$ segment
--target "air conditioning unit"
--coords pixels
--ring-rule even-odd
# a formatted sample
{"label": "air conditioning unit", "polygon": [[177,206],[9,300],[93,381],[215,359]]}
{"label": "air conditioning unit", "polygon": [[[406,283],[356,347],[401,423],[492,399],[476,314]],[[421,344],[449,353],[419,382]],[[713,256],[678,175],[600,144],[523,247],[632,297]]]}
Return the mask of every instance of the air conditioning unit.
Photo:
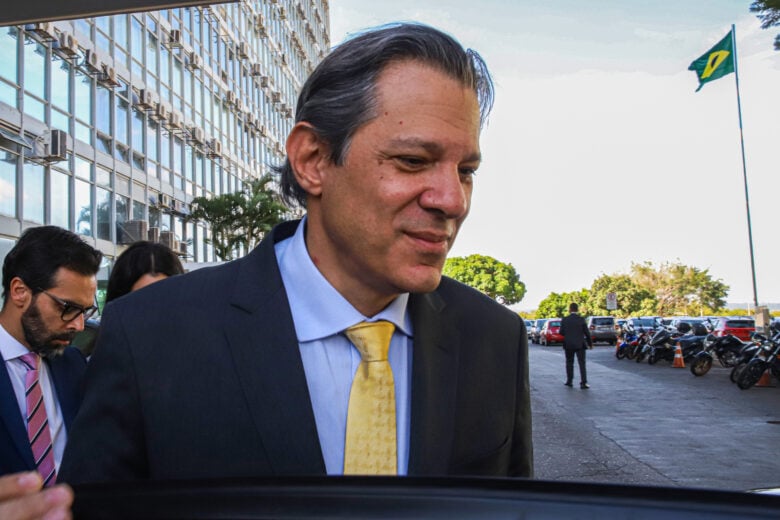
{"label": "air conditioning unit", "polygon": [[286,66],[288,63],[286,55],[286,53],[282,53],[281,52],[280,59],[282,66]]}
{"label": "air conditioning unit", "polygon": [[270,87],[271,85],[271,80],[269,76],[261,76],[260,81],[261,87],[266,88]]}
{"label": "air conditioning unit", "polygon": [[79,54],[78,42],[76,38],[68,32],[64,31],[60,33],[58,43],[58,49],[65,55],[71,58],[76,58]]}
{"label": "air conditioning unit", "polygon": [[67,160],[67,133],[61,130],[52,130],[49,136],[48,142],[45,146],[45,150],[44,159],[49,162],[57,162]]}
{"label": "air conditioning unit", "polygon": [[254,127],[256,127],[257,121],[257,119],[253,112],[247,112],[245,116],[245,121],[247,126]]}
{"label": "air conditioning unit", "polygon": [[264,125],[259,125],[259,132],[262,137],[268,137],[268,130],[266,126]]}
{"label": "air conditioning unit", "polygon": [[83,63],[84,67],[88,70],[92,72],[97,73],[101,72],[100,58],[96,50],[87,49],[85,59]]}
{"label": "air conditioning unit", "polygon": [[40,38],[45,41],[56,41],[57,37],[54,30],[54,26],[52,22],[38,22],[38,23],[25,24],[25,31],[31,32],[35,34]]}
{"label": "air conditioning unit", "polygon": [[281,101],[281,93],[279,92],[272,92],[271,97],[272,102],[275,103],[280,103]]}
{"label": "air conditioning unit", "polygon": [[147,238],[147,240],[151,242],[155,242],[155,243],[160,241],[160,228],[158,227],[150,227],[148,231]]}
{"label": "air conditioning unit", "polygon": [[285,7],[284,6],[280,6],[279,9],[279,19],[281,20],[285,20],[287,17],[287,12]]}
{"label": "air conditioning unit", "polygon": [[192,140],[198,143],[203,144],[205,141],[205,133],[203,129],[196,126],[190,127],[190,132]]}
{"label": "air conditioning unit", "polygon": [[179,245],[178,253],[181,255],[188,255],[188,244],[184,241],[180,241],[178,245]]}
{"label": "air conditioning unit", "polygon": [[146,110],[150,110],[154,109],[155,104],[153,94],[149,89],[140,89],[137,100],[135,103],[135,105],[142,109]]}
{"label": "air conditioning unit", "polygon": [[169,114],[168,123],[168,127],[172,129],[181,129],[183,125],[183,117],[181,113],[176,111],[171,111]]}
{"label": "air conditioning unit", "polygon": [[251,72],[250,72],[252,76],[261,76],[262,74],[262,65],[258,63],[254,63],[256,64],[252,64],[251,68]]}
{"label": "air conditioning unit", "polygon": [[176,240],[174,232],[170,231],[160,231],[160,238],[159,242],[167,246],[172,250],[176,250]]}
{"label": "air conditioning unit", "polygon": [[168,45],[172,48],[177,48],[181,47],[182,43],[181,36],[181,31],[177,29],[172,29],[169,34]]}
{"label": "air conditioning unit", "polygon": [[105,86],[112,88],[120,86],[120,82],[118,81],[115,69],[113,67],[106,65],[103,66],[103,71],[100,77],[99,82]]}
{"label": "air conditioning unit", "polygon": [[240,42],[238,46],[237,53],[239,57],[239,58],[244,59],[248,58],[249,54],[249,46],[248,42]]}
{"label": "air conditioning unit", "polygon": [[257,14],[254,19],[255,25],[255,29],[259,32],[265,32],[266,23],[265,18],[263,14]]}
{"label": "air conditioning unit", "polygon": [[236,96],[235,92],[231,91],[228,91],[225,97],[225,101],[230,105],[234,105],[236,102],[237,97]]}
{"label": "air conditioning unit", "polygon": [[168,120],[169,116],[169,111],[166,105],[159,103],[156,108],[155,113],[154,111],[155,116],[158,121],[164,121]]}
{"label": "air conditioning unit", "polygon": [[212,138],[209,142],[209,147],[210,149],[207,155],[210,158],[218,158],[222,156],[222,145],[220,141],[216,138]]}
{"label": "air conditioning unit", "polygon": [[202,68],[202,57],[194,52],[189,55],[188,61],[188,68],[192,70],[198,69]]}
{"label": "air conditioning unit", "polygon": [[171,199],[169,195],[160,193],[158,196],[157,201],[157,206],[160,208],[170,208],[171,204]]}
{"label": "air conditioning unit", "polygon": [[243,109],[243,101],[241,97],[236,97],[234,104],[236,109],[236,111],[241,112]]}
{"label": "air conditioning unit", "polygon": [[177,200],[173,200],[172,208],[174,212],[178,214],[183,215],[189,214],[189,208],[187,203],[183,201]]}
{"label": "air conditioning unit", "polygon": [[[137,241],[146,240],[148,239],[148,222],[144,220],[130,220],[119,225],[119,229],[118,244],[131,244]],[[153,228],[158,230],[159,233],[159,228]]]}

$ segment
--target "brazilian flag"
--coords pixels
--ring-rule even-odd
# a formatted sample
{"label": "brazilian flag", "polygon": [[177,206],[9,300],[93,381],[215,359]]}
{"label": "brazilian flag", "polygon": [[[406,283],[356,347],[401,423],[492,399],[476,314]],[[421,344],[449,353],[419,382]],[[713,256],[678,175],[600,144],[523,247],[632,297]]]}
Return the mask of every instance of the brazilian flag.
{"label": "brazilian flag", "polygon": [[696,91],[697,93],[705,83],[718,79],[726,75],[734,72],[734,48],[733,33],[729,32],[724,38],[704,54],[689,65],[688,70],[695,71],[699,80],[699,85]]}

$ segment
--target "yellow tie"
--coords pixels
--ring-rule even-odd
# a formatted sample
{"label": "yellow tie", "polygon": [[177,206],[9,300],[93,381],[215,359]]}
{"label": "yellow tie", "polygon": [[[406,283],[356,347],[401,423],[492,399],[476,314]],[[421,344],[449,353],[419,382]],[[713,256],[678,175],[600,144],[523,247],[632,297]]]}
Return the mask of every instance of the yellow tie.
{"label": "yellow tie", "polygon": [[397,474],[395,398],[392,370],[388,361],[388,352],[391,338],[395,327],[392,323],[385,321],[368,323],[363,322],[346,330],[346,335],[359,351],[361,355],[361,362],[354,377],[350,394],[347,422],[344,465],[344,474]]}

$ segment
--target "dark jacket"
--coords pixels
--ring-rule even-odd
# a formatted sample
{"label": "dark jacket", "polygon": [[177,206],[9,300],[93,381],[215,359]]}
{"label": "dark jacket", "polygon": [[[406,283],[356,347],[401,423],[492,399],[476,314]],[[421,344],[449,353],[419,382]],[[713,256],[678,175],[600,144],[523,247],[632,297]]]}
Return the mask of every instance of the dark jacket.
{"label": "dark jacket", "polygon": [[581,350],[592,346],[592,340],[585,319],[576,313],[572,313],[568,316],[564,317],[561,321],[560,334],[564,336],[563,348],[567,350]]}
{"label": "dark jacket", "polygon": [[[274,253],[274,243],[293,235],[297,221],[279,225],[254,251],[239,260],[165,280],[110,303],[103,317],[97,346],[86,377],[86,396],[65,455],[59,479],[71,483],[141,479],[173,479],[326,474],[292,317]],[[519,316],[476,291],[445,277],[435,292],[410,296],[409,309],[414,331],[409,475],[532,476],[531,421],[526,330]]]}
{"label": "dark jacket", "polygon": [[[36,469],[28,437],[26,424],[18,405],[8,372],[3,366],[0,370],[0,475]],[[54,389],[59,403],[66,429],[69,433],[71,424],[78,410],[81,398],[80,387],[86,367],[86,360],[76,348],[66,348],[62,355],[46,360]]]}

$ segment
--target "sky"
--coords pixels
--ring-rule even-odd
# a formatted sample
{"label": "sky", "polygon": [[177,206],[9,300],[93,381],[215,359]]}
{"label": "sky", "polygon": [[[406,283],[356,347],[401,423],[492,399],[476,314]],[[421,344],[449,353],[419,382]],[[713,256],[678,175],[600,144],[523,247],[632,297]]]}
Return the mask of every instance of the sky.
{"label": "sky", "polygon": [[749,10],[750,0],[658,0],[654,2],[621,0],[560,0],[553,2],[526,0],[439,1],[381,0],[368,4],[361,0],[331,0],[330,7],[332,45],[366,28],[394,21],[418,21],[441,28],[481,54],[491,70],[496,87],[496,104],[481,138],[483,161],[476,177],[471,211],[449,256],[488,255],[513,265],[528,291],[516,310],[532,310],[551,292],[567,292],[587,288],[602,274],[629,273],[632,262],[679,262],[705,270],[729,286],[728,302],[753,302],[753,292],[735,74],[708,83],[696,94],[697,79],[687,66],[727,34],[735,23],[746,166],[759,304],[780,302],[780,235],[777,228],[780,190],[780,168],[775,151],[780,150],[780,52],[773,51],[773,41],[780,28],[761,29],[759,20]]}

